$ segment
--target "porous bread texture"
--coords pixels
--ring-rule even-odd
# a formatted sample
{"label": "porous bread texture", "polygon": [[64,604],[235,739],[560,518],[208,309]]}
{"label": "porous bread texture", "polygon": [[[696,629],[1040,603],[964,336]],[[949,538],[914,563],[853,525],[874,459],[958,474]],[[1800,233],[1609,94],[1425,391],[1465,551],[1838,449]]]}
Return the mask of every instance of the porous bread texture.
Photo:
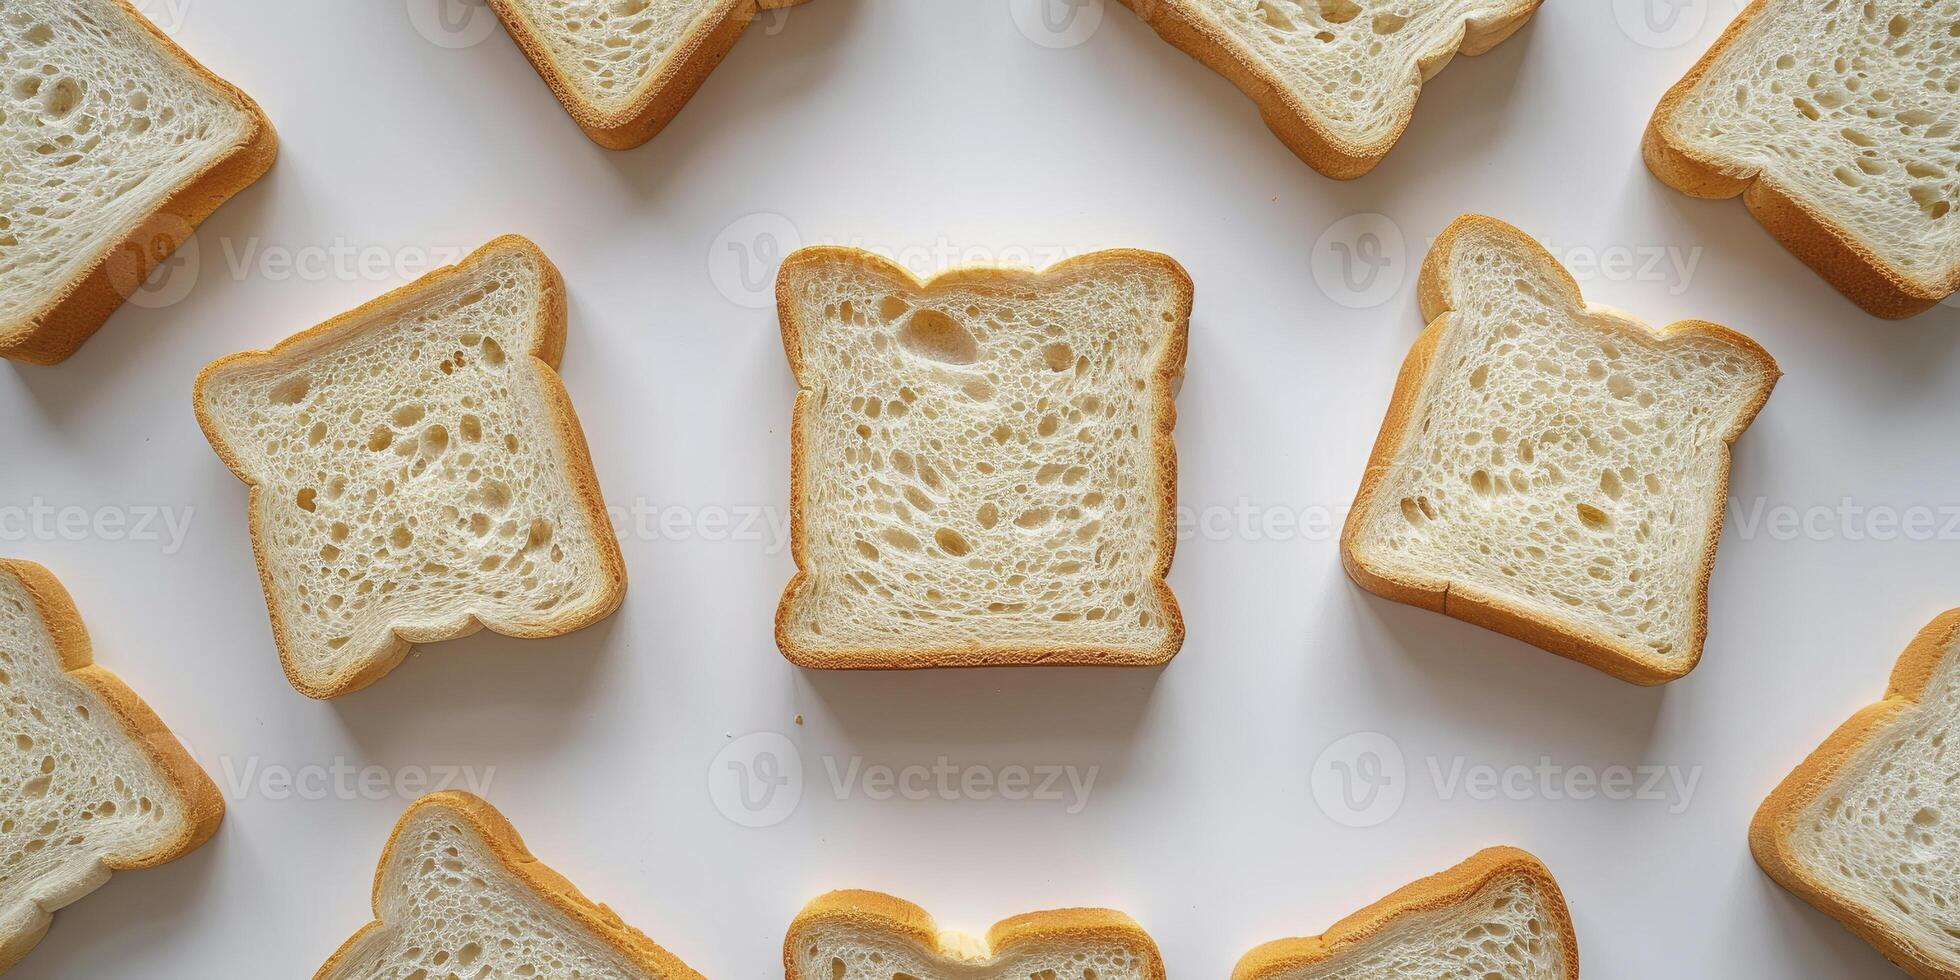
{"label": "porous bread texture", "polygon": [[421,980],[426,977],[519,978],[526,980],[703,980],[702,976],[621,920],[610,908],[587,899],[567,880],[532,857],[510,823],[484,800],[462,792],[443,792],[421,798],[401,817],[381,857],[373,892],[374,921],[355,934],[317,972],[314,980]]}
{"label": "porous bread texture", "polygon": [[0,11],[0,227],[0,356],[35,363],[56,363],[73,353],[218,204],[265,173],[277,151],[272,127],[251,99],[200,66],[121,0],[10,0]]}
{"label": "porous bread texture", "polygon": [[895,264],[854,249],[818,246],[793,253],[782,266],[777,291],[785,347],[798,384],[792,436],[791,541],[798,570],[779,604],[775,632],[784,655],[801,666],[840,668],[898,668],[1043,663],[1138,665],[1166,662],[1182,644],[1183,622],[1166,579],[1175,543],[1174,386],[1183,369],[1192,285],[1176,262],[1155,253],[1119,250],[1084,255],[1041,271],[975,268],[950,272],[924,285]]}
{"label": "porous bread texture", "polygon": [[1422,306],[1430,321],[1406,361],[1342,540],[1344,561],[1356,581],[1368,590],[1506,633],[1636,683],[1655,684],[1683,676],[1699,661],[1704,638],[1707,584],[1723,519],[1731,442],[1749,425],[1780,375],[1774,361],[1755,342],[1718,325],[1688,320],[1656,331],[1622,313],[1585,304],[1573,279],[1542,246],[1508,224],[1473,214],[1454,221],[1427,255],[1421,277]]}
{"label": "porous bread texture", "polygon": [[1960,608],[1944,613],[1921,631],[1897,662],[1884,700],[1858,711],[1781,783],[1758,810],[1750,830],[1751,849],[1760,865],[1778,883],[1839,920],[1912,975],[1924,978],[1960,977],[1960,884],[1952,872],[1960,863],[1960,769],[1951,746],[1960,719]]}
{"label": "porous bread texture", "polygon": [[1136,980],[1164,980],[1164,966],[1154,942],[1130,917],[1103,909],[1071,909],[1025,914],[997,923],[984,939],[960,933],[940,931],[930,916],[916,905],[873,891],[837,891],[807,904],[787,932],[784,951],[787,980]]}
{"label": "porous bread texture", "polygon": [[676,115],[761,9],[792,6],[805,0],[489,0],[514,39],[590,139],[609,149],[629,149],[648,141]]}
{"label": "porous bread texture", "polygon": [[1233,980],[1575,980],[1579,976],[1577,943],[1563,895],[1551,873],[1535,857],[1514,847],[1487,848],[1451,870],[1417,881],[1341,921],[1321,936],[1268,943],[1248,953],[1233,972]]}
{"label": "porous bread texture", "polygon": [[93,664],[88,636],[68,594],[46,569],[25,561],[0,560],[0,729],[0,972],[21,960],[47,933],[54,912],[106,883],[112,871],[148,867],[180,857],[209,839],[222,818],[224,804],[215,786],[144,703],[111,673]]}
{"label": "porous bread texture", "polygon": [[251,487],[249,510],[253,541],[282,662],[294,686],[311,697],[333,697],[365,686],[396,666],[414,644],[465,636],[483,627],[519,637],[555,637],[610,615],[624,596],[625,573],[578,422],[555,370],[564,341],[565,305],[559,274],[533,243],[513,236],[493,241],[464,260],[266,351],[232,355],[205,368],[193,397],[205,434],[229,467]]}
{"label": "porous bread texture", "polygon": [[1757,0],[1742,12],[1694,69],[1664,97],[1653,117],[1644,140],[1647,163],[1663,181],[1696,197],[1742,196],[1759,220],[1794,253],[1861,306],[1877,316],[1897,318],[1923,311],[1960,285],[1960,169],[1960,0]]}
{"label": "porous bread texture", "polygon": [[1422,83],[1440,71],[1458,51],[1477,56],[1506,39],[1527,21],[1543,0],[1123,0],[1169,42],[1223,75],[1257,102],[1270,128],[1305,162],[1328,177],[1351,179],[1368,172],[1386,156],[1411,121]]}

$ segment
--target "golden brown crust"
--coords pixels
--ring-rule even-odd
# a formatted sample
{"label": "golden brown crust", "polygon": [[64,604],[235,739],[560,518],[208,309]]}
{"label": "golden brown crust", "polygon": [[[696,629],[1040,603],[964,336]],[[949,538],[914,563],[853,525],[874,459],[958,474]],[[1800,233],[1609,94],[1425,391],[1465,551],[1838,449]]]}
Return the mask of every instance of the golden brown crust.
{"label": "golden brown crust", "polygon": [[[19,559],[0,559],[0,573],[17,579],[28,594],[56,648],[62,671],[97,697],[111,711],[131,742],[147,756],[175,797],[185,816],[180,832],[150,853],[104,856],[103,865],[112,871],[148,869],[184,856],[211,839],[226,812],[223,797],[214,782],[146,703],[113,673],[93,663],[92,643],[70,594],[49,570],[33,562]],[[23,943],[0,948],[0,972],[15,963],[40,941],[36,934]]]}
{"label": "golden brown crust", "polygon": [[[823,669],[911,669],[1035,665],[1156,666],[1170,661],[1180,649],[1186,632],[1181,611],[1167,580],[1176,546],[1176,506],[1175,395],[1186,361],[1193,286],[1188,274],[1175,260],[1159,253],[1130,249],[1104,250],[1064,260],[1038,272],[1018,268],[968,267],[950,270],[924,282],[908,270],[873,253],[844,246],[814,246],[797,250],[785,259],[777,280],[778,313],[785,351],[799,387],[792,410],[790,511],[791,551],[797,570],[783,592],[775,616],[775,637],[784,656],[799,667]],[[1155,562],[1151,579],[1165,622],[1165,640],[1152,650],[1102,646],[1046,647],[978,644],[940,648],[818,650],[799,645],[788,632],[792,606],[807,575],[803,504],[809,475],[804,449],[809,401],[802,356],[800,306],[792,291],[793,278],[800,266],[842,262],[859,264],[918,294],[965,284],[1028,289],[1082,267],[1109,260],[1138,261],[1159,267],[1178,287],[1171,332],[1149,382],[1155,394],[1154,455],[1158,508]]]}
{"label": "golden brown crust", "polygon": [[[785,980],[828,980],[799,974],[795,966],[795,950],[802,933],[815,926],[840,925],[863,932],[876,932],[916,945],[929,954],[957,959],[956,951],[943,949],[941,932],[928,912],[916,905],[880,892],[861,890],[840,890],[815,898],[804,907],[787,930],[784,943]],[[1146,957],[1145,967],[1149,980],[1164,980],[1165,972],[1160,953],[1151,937],[1130,916],[1108,909],[1074,908],[1022,914],[1002,920],[989,929],[986,940],[993,962],[1015,947],[1106,943],[1134,949]]]}
{"label": "golden brown crust", "polygon": [[1843,768],[1873,739],[1882,736],[1895,717],[1917,705],[1941,662],[1960,642],[1960,608],[1941,614],[1918,633],[1896,662],[1884,699],[1860,709],[1793,770],[1758,808],[1749,830],[1749,846],[1759,865],[1777,883],[1837,920],[1911,975],[1923,978],[1955,978],[1950,960],[1942,961],[1910,939],[1887,929],[1879,918],[1830,889],[1807,871],[1792,849],[1791,840],[1804,812],[1830,788]]}
{"label": "golden brown crust", "polygon": [[706,980],[699,974],[641,932],[628,925],[609,907],[586,898],[569,880],[533,857],[512,824],[496,809],[478,797],[458,790],[429,794],[414,802],[397,822],[382,853],[373,885],[371,910],[376,918],[356,932],[316,971],[315,980],[329,980],[343,960],[351,955],[367,935],[388,925],[382,920],[384,883],[395,847],[415,816],[424,809],[442,809],[464,822],[484,841],[500,864],[513,876],[614,951],[662,980]]}
{"label": "golden brown crust", "polygon": [[[199,424],[214,450],[233,473],[249,486],[247,512],[255,559],[283,669],[292,685],[309,698],[328,699],[361,689],[395,669],[416,644],[437,642],[469,635],[486,626],[503,635],[527,639],[559,636],[584,628],[611,615],[623,600],[627,580],[623,558],[601,493],[584,434],[556,369],[562,356],[567,328],[567,308],[562,276],[539,247],[523,236],[505,235],[486,244],[455,265],[446,267],[288,338],[266,351],[247,351],[226,356],[206,366],[194,381],[192,401]],[[585,511],[607,586],[599,601],[583,611],[536,624],[485,624],[470,614],[458,628],[397,629],[394,647],[330,684],[317,684],[301,674],[291,650],[292,638],[282,619],[271,567],[263,542],[261,486],[226,440],[206,401],[207,385],[236,365],[273,359],[288,350],[356,329],[371,313],[419,295],[498,250],[524,251],[539,268],[542,279],[534,345],[529,353],[540,389],[557,409],[551,416],[571,488]]]}
{"label": "golden brown crust", "polygon": [[1734,169],[1698,152],[1674,132],[1673,117],[1714,64],[1767,9],[1767,0],[1754,0],[1739,13],[1693,68],[1662,97],[1642,137],[1643,156],[1650,171],[1663,182],[1694,197],[1725,198],[1741,195],[1746,207],[1779,243],[1855,303],[1874,316],[1895,320],[1923,312],[1960,287],[1960,265],[1949,270],[1943,280],[1929,283],[1914,280],[1889,263],[1833,217],[1802,202],[1781,187],[1772,172]]}
{"label": "golden brown crust", "polygon": [[1561,889],[1547,867],[1533,855],[1516,847],[1489,847],[1449,870],[1418,880],[1343,919],[1318,936],[1273,941],[1250,950],[1235,967],[1231,980],[1269,980],[1279,974],[1333,959],[1394,926],[1403,917],[1461,904],[1492,882],[1503,877],[1527,877],[1539,889],[1564,953],[1564,980],[1578,980],[1579,958],[1576,936]]}
{"label": "golden brown crust", "polygon": [[[1747,429],[1766,402],[1781,372],[1773,358],[1753,340],[1728,328],[1704,321],[1680,321],[1655,331],[1635,319],[1600,307],[1586,307],[1576,280],[1541,245],[1517,229],[1494,218],[1473,214],[1461,216],[1443,231],[1424,260],[1418,284],[1419,299],[1428,324],[1419,335],[1401,369],[1390,404],[1341,538],[1342,564],[1360,587],[1389,599],[1442,613],[1516,638],[1636,684],[1655,685],[1683,677],[1699,663],[1706,634],[1708,587],[1725,516],[1731,444]],[[1596,630],[1586,629],[1467,583],[1395,572],[1375,566],[1354,545],[1404,444],[1430,378],[1433,354],[1454,321],[1450,316],[1450,255],[1462,235],[1471,230],[1500,234],[1535,252],[1557,275],[1574,308],[1647,344],[1664,345],[1694,336],[1715,337],[1760,365],[1766,381],[1723,436],[1723,457],[1714,491],[1711,525],[1697,575],[1694,622],[1687,653],[1666,660]]]}
{"label": "golden brown crust", "polygon": [[277,155],[277,135],[268,117],[248,95],[204,67],[146,19],[126,0],[115,0],[127,15],[154,38],[161,50],[229,98],[251,121],[247,133],[231,151],[179,186],[154,209],[96,255],[84,271],[15,329],[0,332],[0,357],[41,365],[61,362],[77,351],[218,206],[268,172]]}
{"label": "golden brown crust", "polygon": [[[1300,159],[1324,175],[1338,179],[1357,179],[1378,164],[1396,144],[1414,116],[1414,98],[1382,139],[1363,145],[1331,131],[1309,101],[1305,100],[1202,10],[1195,0],[1122,0],[1165,40],[1226,78],[1257,103],[1268,126]],[[1435,50],[1417,64],[1416,88],[1440,71],[1458,51],[1473,56],[1484,53],[1520,29],[1544,0],[1514,0],[1501,15],[1482,22],[1465,22],[1454,42]]]}
{"label": "golden brown crust", "polygon": [[583,96],[559,65],[541,31],[525,15],[514,0],[488,0],[519,47],[587,136],[605,149],[628,150],[649,141],[677,115],[761,10],[798,5],[806,0],[714,0],[676,44],[625,106],[607,111]]}

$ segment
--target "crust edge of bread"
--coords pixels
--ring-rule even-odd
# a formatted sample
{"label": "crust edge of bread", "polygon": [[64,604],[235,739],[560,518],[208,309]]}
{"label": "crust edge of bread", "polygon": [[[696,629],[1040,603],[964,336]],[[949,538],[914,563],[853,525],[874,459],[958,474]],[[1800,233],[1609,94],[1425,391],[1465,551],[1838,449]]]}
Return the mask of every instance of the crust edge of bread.
{"label": "crust edge of bread", "polygon": [[1579,955],[1577,939],[1563,893],[1549,869],[1532,853],[1508,845],[1486,848],[1454,867],[1414,881],[1342,919],[1317,936],[1276,940],[1257,946],[1244,955],[1234,969],[1230,980],[1269,980],[1282,972],[1328,961],[1395,925],[1403,917],[1461,904],[1495,879],[1511,874],[1528,878],[1538,887],[1553,918],[1565,956],[1564,980],[1579,980]]}
{"label": "crust edge of bread", "polygon": [[1388,408],[1341,536],[1341,560],[1350,577],[1362,588],[1384,598],[1440,613],[1498,632],[1636,684],[1652,686],[1681,678],[1698,666],[1707,632],[1708,591],[1725,516],[1723,505],[1714,508],[1708,538],[1696,573],[1694,622],[1688,651],[1677,657],[1660,659],[1595,630],[1582,628],[1470,584],[1425,576],[1411,576],[1380,568],[1356,547],[1356,540],[1412,422],[1429,377],[1432,359],[1452,321],[1447,317],[1451,287],[1447,273],[1451,253],[1463,233],[1476,229],[1507,237],[1532,250],[1555,274],[1578,309],[1606,320],[1646,342],[1665,344],[1670,338],[1698,334],[1718,337],[1761,364],[1766,382],[1723,438],[1723,458],[1713,491],[1718,502],[1727,500],[1733,442],[1747,430],[1767,401],[1782,372],[1773,358],[1757,342],[1725,326],[1698,320],[1677,321],[1657,330],[1633,317],[1586,303],[1576,279],[1540,243],[1512,225],[1481,214],[1464,214],[1444,229],[1424,259],[1417,288],[1426,323],[1401,367]]}
{"label": "crust edge of bread", "polygon": [[1768,9],[1768,0],[1751,0],[1696,63],[1659,101],[1642,137],[1642,155],[1648,169],[1659,181],[1691,197],[1720,199],[1740,196],[1747,209],[1781,246],[1868,314],[1885,319],[1903,319],[1926,311],[1960,288],[1960,264],[1949,270],[1943,283],[1918,282],[1887,262],[1859,237],[1826,213],[1810,207],[1781,188],[1773,174],[1762,169],[1737,174],[1676,137],[1671,123],[1675,114],[1719,58],[1739,40],[1742,32]]}
{"label": "crust edge of bread", "polygon": [[[112,672],[94,663],[92,643],[74,599],[51,570],[25,559],[0,559],[0,574],[14,576],[30,596],[56,648],[62,670],[71,679],[86,688],[110,709],[130,742],[145,755],[180,801],[185,813],[183,831],[153,852],[102,862],[111,872],[155,867],[184,856],[208,842],[222,822],[226,807],[221,791],[161,719],[137,693]],[[57,909],[44,908],[40,927],[10,943],[0,942],[0,973],[24,958],[44,937]]]}
{"label": "crust edge of bread", "polygon": [[[1000,266],[957,267],[923,281],[904,267],[871,252],[846,246],[823,245],[801,248],[784,259],[777,281],[777,309],[785,352],[799,388],[791,411],[790,538],[796,572],[783,590],[774,619],[774,636],[784,657],[798,667],[814,669],[891,670],[1049,665],[1069,666],[1154,667],[1170,662],[1180,650],[1186,633],[1181,610],[1168,581],[1176,544],[1177,459],[1174,439],[1176,390],[1185,368],[1194,285],[1185,268],[1169,255],[1140,249],[1106,249],[1069,258],[1039,270]],[[973,644],[968,646],[928,648],[867,647],[817,651],[797,643],[788,628],[797,597],[808,575],[802,503],[810,476],[802,448],[808,404],[803,386],[800,307],[791,290],[800,266],[839,262],[859,263],[918,294],[970,282],[1036,283],[1107,260],[1133,260],[1157,266],[1178,288],[1173,321],[1161,358],[1148,373],[1155,392],[1152,435],[1155,451],[1157,511],[1156,562],[1149,575],[1164,619],[1164,639],[1154,648]]]}
{"label": "crust edge of bread", "polygon": [[1894,664],[1884,698],[1861,708],[1838,727],[1779,783],[1756,811],[1748,832],[1750,849],[1759,866],[1776,883],[1839,922],[1900,967],[1920,978],[1952,976],[1953,963],[1935,959],[1907,938],[1885,928],[1883,924],[1817,880],[1789,848],[1790,837],[1802,812],[1832,785],[1844,765],[1899,714],[1916,706],[1941,663],[1960,640],[1960,607],[1942,613],[1917,633]]}
{"label": "crust edge of bread", "polygon": [[[152,37],[164,56],[174,59],[233,103],[251,124],[239,144],[173,189],[157,206],[105,245],[91,260],[80,276],[67,282],[38,310],[27,316],[18,328],[0,331],[0,357],[37,365],[52,365],[66,360],[94,335],[163,261],[173,255],[217,208],[268,172],[279,153],[276,129],[259,105],[238,87],[210,71],[140,13],[128,0],[115,0],[125,15]],[[149,246],[151,237],[169,241],[170,249],[161,251]]]}
{"label": "crust edge of bread", "polygon": [[1167,42],[1220,75],[1254,101],[1268,127],[1303,162],[1326,177],[1343,180],[1357,179],[1377,166],[1397,144],[1412,121],[1422,85],[1439,73],[1458,52],[1472,57],[1488,52],[1524,26],[1544,0],[1510,0],[1510,7],[1500,15],[1480,24],[1467,20],[1459,24],[1454,41],[1429,52],[1417,62],[1414,96],[1380,140],[1360,144],[1333,131],[1323,120],[1311,100],[1299,97],[1242,45],[1211,25],[1208,18],[1189,0],[1121,0]]}
{"label": "crust edge of bread", "polygon": [[341,962],[355,951],[363,939],[388,925],[383,919],[384,880],[399,839],[417,814],[426,809],[443,809],[466,821],[503,868],[523,885],[623,957],[649,969],[664,980],[706,980],[703,976],[637,929],[628,924],[609,907],[586,897],[571,881],[532,855],[512,823],[487,801],[466,792],[451,790],[426,795],[412,803],[397,821],[380,855],[371,893],[371,912],[375,918],[348,938],[314,974],[314,980],[329,980]]}
{"label": "crust edge of bread", "polygon": [[[500,634],[528,640],[563,636],[606,619],[623,603],[627,580],[623,556],[602,496],[586,439],[569,395],[557,371],[567,334],[567,303],[562,276],[540,247],[522,235],[508,234],[488,242],[452,266],[443,267],[281,341],[269,349],[238,352],[211,362],[200,371],[193,385],[192,400],[198,424],[222,462],[248,487],[247,516],[254,557],[283,670],[294,688],[311,699],[330,699],[362,689],[394,670],[416,645],[461,638],[487,627]],[[541,393],[552,403],[551,425],[564,458],[565,475],[588,520],[606,588],[593,602],[569,615],[532,626],[484,623],[473,613],[464,614],[455,629],[417,630],[412,637],[403,637],[397,627],[391,647],[330,676],[314,677],[301,670],[292,652],[293,639],[281,617],[278,593],[264,544],[262,485],[233,449],[207,405],[206,386],[235,365],[273,360],[291,348],[351,333],[368,315],[414,298],[498,251],[506,248],[526,253],[541,271],[540,300],[535,344],[528,352]]]}
{"label": "crust edge of bread", "polygon": [[628,150],[648,142],[675,118],[736,43],[760,10],[795,6],[808,0],[713,0],[713,7],[678,40],[669,55],[658,59],[654,72],[636,89],[630,101],[616,109],[607,110],[583,95],[564,71],[541,33],[513,0],[487,0],[516,44],[586,136],[599,146],[612,150]]}
{"label": "crust edge of bread", "polygon": [[[882,931],[916,944],[935,956],[959,958],[942,944],[943,935],[932,916],[918,905],[881,892],[854,889],[829,892],[807,903],[788,927],[784,942],[785,976],[790,980],[818,980],[798,975],[795,968],[795,948],[800,934],[816,924],[841,923],[866,931]],[[1165,970],[1159,950],[1149,934],[1129,914],[1101,908],[1070,908],[1019,914],[994,923],[986,937],[990,960],[998,960],[1003,950],[1049,942],[1077,943],[1098,940],[1112,941],[1134,948],[1149,958],[1145,964],[1148,980],[1165,980]]]}

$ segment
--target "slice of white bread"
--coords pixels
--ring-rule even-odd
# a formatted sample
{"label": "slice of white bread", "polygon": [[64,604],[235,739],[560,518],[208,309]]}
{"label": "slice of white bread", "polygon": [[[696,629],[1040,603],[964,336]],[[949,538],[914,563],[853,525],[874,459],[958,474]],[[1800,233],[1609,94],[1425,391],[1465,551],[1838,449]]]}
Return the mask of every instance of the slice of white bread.
{"label": "slice of white bread", "polygon": [[736,42],[750,21],[763,9],[793,6],[805,0],[489,0],[516,42],[588,137],[606,149],[631,149],[649,140],[671,121]]}
{"label": "slice of white bread", "polygon": [[1683,676],[1698,663],[1706,631],[1707,590],[1726,503],[1730,443],[1751,423],[1780,375],[1773,358],[1748,338],[1711,323],[1684,320],[1657,331],[1622,313],[1584,303],[1575,280],[1545,249],[1519,230],[1490,218],[1469,214],[1450,224],[1427,254],[1419,280],[1420,302],[1429,322],[1407,357],[1341,541],[1344,563],[1357,583],[1375,593],[1497,630],[1636,683],[1656,684]]}
{"label": "slice of white bread", "polygon": [[1045,269],[962,268],[922,284],[902,268],[865,251],[830,246],[799,249],[783,263],[777,285],[783,342],[798,385],[792,428],[791,530],[797,573],[784,592],[775,623],[778,643],[788,660],[813,668],[890,668],[1024,664],[1156,665],[1173,657],[1183,641],[1183,621],[1166,580],[1175,544],[1174,391],[1183,370],[1192,288],[1186,272],[1167,256],[1134,250],[1095,252]]}
{"label": "slice of white bread", "polygon": [[0,733],[0,903],[0,972],[17,963],[44,937],[56,911],[106,883],[112,871],[148,868],[180,857],[204,843],[217,829],[225,810],[219,790],[148,706],[113,674],[93,664],[90,639],[69,594],[48,570],[25,560],[0,560]]}
{"label": "slice of white bread", "polygon": [[1457,52],[1478,56],[1506,39],[1527,21],[1543,0],[1123,0],[1166,40],[1225,77],[1255,101],[1268,125],[1297,156],[1325,176],[1348,180],[1366,174],[1386,156],[1411,121],[1422,83],[1442,70]]}
{"label": "slice of white bread", "polygon": [[253,100],[200,65],[123,0],[8,0],[0,10],[0,215],[0,356],[32,363],[55,363],[73,354],[217,206],[262,175],[276,157],[277,136]]}
{"label": "slice of white bread", "polygon": [[702,976],[623,921],[610,907],[588,900],[572,883],[530,855],[513,826],[483,799],[452,790],[426,796],[411,805],[398,822],[381,857],[373,888],[373,921],[354,934],[315,974],[315,980],[433,980],[440,978],[548,980],[703,980]]}
{"label": "slice of white bread", "polygon": [[1659,104],[1644,136],[1644,154],[1651,171],[1668,184],[1695,197],[1742,197],[1752,213],[1784,246],[1860,306],[1879,317],[1898,318],[1921,312],[1960,287],[1960,166],[1960,52],[1953,33],[1960,10],[1950,0],[1754,0]]}
{"label": "slice of white bread", "polygon": [[624,566],[572,404],[555,370],[565,341],[566,311],[562,280],[543,252],[526,239],[510,235],[490,243],[460,262],[280,343],[272,351],[235,354],[205,367],[193,389],[197,418],[220,457],[248,485],[251,536],[282,662],[293,686],[311,697],[333,697],[362,687],[396,667],[413,645],[469,635],[483,627],[519,638],[555,636],[590,625],[617,609],[626,587]]}
{"label": "slice of white bread", "polygon": [[1512,847],[1491,847],[1449,870],[1415,882],[1338,922],[1322,935],[1267,943],[1248,952],[1233,971],[1232,980],[1577,980],[1579,973],[1577,940],[1562,893],[1550,871],[1533,855]]}
{"label": "slice of white bread", "polygon": [[983,938],[939,929],[930,915],[916,905],[877,892],[850,890],[830,893],[807,904],[791,925],[785,938],[785,980],[1164,980],[1165,970],[1155,943],[1131,917],[1107,909],[1070,909],[1024,914],[996,923]]}
{"label": "slice of white bread", "polygon": [[1800,764],[1760,806],[1749,831],[1751,850],[1769,877],[1850,928],[1913,976],[1925,978],[1960,978],[1960,787],[1960,757],[1952,753],[1960,724],[1960,608],[1944,613],[1921,631],[1897,661],[1884,699],[1857,712]]}

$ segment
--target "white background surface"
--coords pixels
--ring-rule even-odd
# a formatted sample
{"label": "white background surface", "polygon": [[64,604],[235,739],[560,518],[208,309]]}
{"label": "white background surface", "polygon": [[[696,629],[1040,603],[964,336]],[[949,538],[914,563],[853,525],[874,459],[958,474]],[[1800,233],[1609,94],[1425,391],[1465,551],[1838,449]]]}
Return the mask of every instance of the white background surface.
{"label": "white background surface", "polygon": [[[1731,521],[1720,551],[1704,665],[1665,689],[1640,689],[1467,624],[1365,595],[1342,575],[1331,528],[1195,534],[1181,542],[1172,581],[1190,627],[1183,653],[1163,671],[1032,670],[835,676],[794,670],[774,650],[770,616],[793,567],[780,539],[678,540],[655,520],[621,528],[632,588],[618,616],[561,640],[519,642],[486,634],[426,649],[371,689],[325,704],[299,697],[280,674],[246,538],[243,489],[208,449],[189,410],[193,374],[218,355],[272,344],[423,271],[280,267],[280,254],[463,252],[507,230],[532,235],[562,268],[571,292],[565,369],[609,504],[712,521],[712,508],[784,510],[791,391],[772,310],[739,306],[715,284],[758,229],[900,251],[916,266],[942,248],[1013,257],[1126,245],[1163,250],[1186,264],[1198,289],[1177,436],[1183,506],[1340,514],[1351,497],[1402,356],[1420,327],[1411,275],[1375,308],[1338,306],[1311,274],[1317,239],[1347,215],[1383,213],[1408,243],[1384,274],[1405,275],[1451,216],[1485,210],[1566,249],[1627,250],[1634,268],[1581,273],[1589,297],[1652,320],[1707,317],[1757,337],[1788,374],[1735,455],[1738,509],[1960,505],[1952,420],[1960,409],[1959,311],[1947,306],[1902,324],[1868,318],[1779,249],[1736,202],[1690,201],[1649,177],[1637,149],[1650,108],[1735,12],[1732,0],[1688,0],[1675,35],[1625,29],[1639,2],[1552,0],[1516,38],[1433,79],[1408,134],[1380,169],[1351,184],[1318,177],[1266,131],[1250,101],[1115,5],[1081,11],[1075,47],[1044,48],[1016,26],[1009,0],[822,0],[758,22],[671,127],[644,148],[613,154],[587,142],[486,11],[451,49],[425,39],[401,1],[152,0],[147,6],[195,55],[259,99],[283,136],[280,163],[202,226],[195,280],[180,303],[124,310],[68,364],[0,369],[0,505],[191,511],[182,544],[11,531],[2,551],[48,564],[76,595],[104,662],[144,695],[227,789],[230,813],[213,842],[171,866],[124,875],[64,912],[15,977],[305,977],[365,920],[373,861],[407,798],[280,799],[252,774],[325,765],[494,768],[488,794],[544,860],[712,978],[776,977],[783,929],[805,900],[835,886],[886,889],[969,931],[1020,911],[1082,903],[1124,908],[1154,933],[1174,978],[1220,977],[1255,942],[1314,932],[1398,886],[1500,841],[1534,850],[1565,886],[1589,978],[1887,976],[1881,957],[1757,872],[1743,838],[1752,809],[1794,763],[1855,708],[1875,698],[1911,633],[1960,598],[1957,539],[1871,541],[1832,518],[1793,539]],[[825,767],[932,765],[941,756],[960,766],[1069,765],[1097,777],[1080,813],[1057,801],[838,799]],[[1668,801],[1443,798],[1428,772],[1464,765],[1673,766],[1700,779],[1682,813]],[[778,826],[749,830],[722,816],[707,788],[711,765],[732,735],[786,733],[808,776],[800,807]],[[1336,739],[1371,730],[1392,738],[1409,767],[1401,811],[1374,828],[1343,827],[1314,802],[1313,764]],[[1639,276],[1648,254],[1697,263],[1692,275]]]}

